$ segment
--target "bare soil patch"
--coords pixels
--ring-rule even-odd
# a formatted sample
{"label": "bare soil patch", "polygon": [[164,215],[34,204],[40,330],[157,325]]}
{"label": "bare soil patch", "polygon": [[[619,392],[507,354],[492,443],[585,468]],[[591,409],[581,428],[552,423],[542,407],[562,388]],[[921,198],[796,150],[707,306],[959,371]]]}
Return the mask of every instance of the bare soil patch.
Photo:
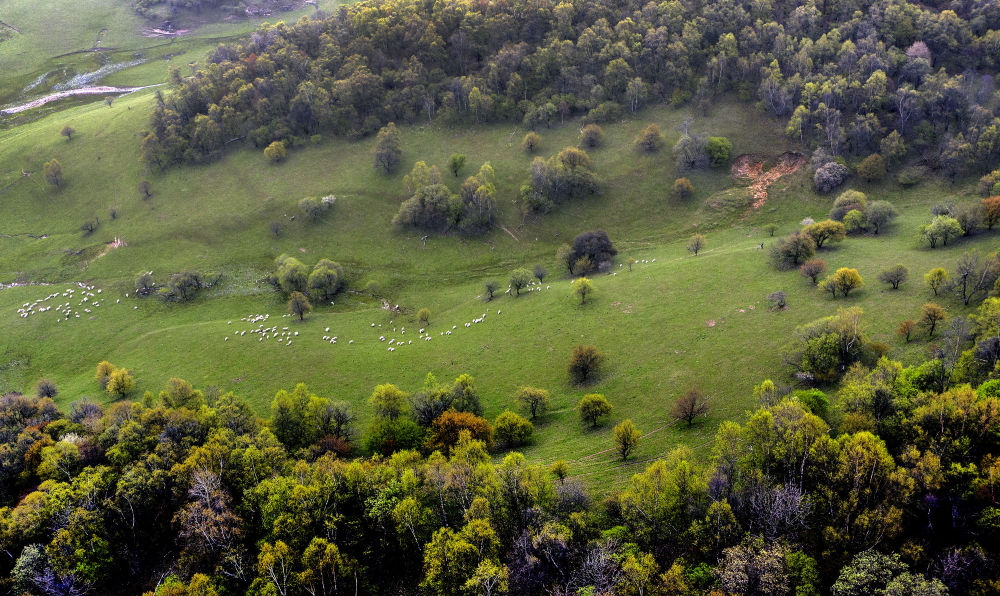
{"label": "bare soil patch", "polygon": [[806,163],[806,157],[797,153],[786,152],[777,157],[773,164],[769,164],[769,159],[765,156],[754,154],[745,154],[736,158],[731,167],[731,175],[736,179],[747,182],[754,201],[748,211],[756,210],[764,205],[768,197],[768,188],[784,175],[792,174]]}

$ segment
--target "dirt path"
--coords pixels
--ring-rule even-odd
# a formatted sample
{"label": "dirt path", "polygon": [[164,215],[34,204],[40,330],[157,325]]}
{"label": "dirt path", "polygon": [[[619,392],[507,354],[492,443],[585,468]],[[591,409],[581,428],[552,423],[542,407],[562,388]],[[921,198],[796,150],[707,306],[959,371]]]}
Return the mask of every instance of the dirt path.
{"label": "dirt path", "polygon": [[4,27],[9,29],[19,34],[22,32],[17,28],[3,21],[0,21],[0,27]]}
{"label": "dirt path", "polygon": [[77,95],[98,95],[127,94],[144,89],[159,86],[158,84],[138,87],[118,87],[104,86],[86,87],[56,92],[38,99],[22,104],[2,109],[0,109],[0,115],[10,115],[25,111],[64,98]]}

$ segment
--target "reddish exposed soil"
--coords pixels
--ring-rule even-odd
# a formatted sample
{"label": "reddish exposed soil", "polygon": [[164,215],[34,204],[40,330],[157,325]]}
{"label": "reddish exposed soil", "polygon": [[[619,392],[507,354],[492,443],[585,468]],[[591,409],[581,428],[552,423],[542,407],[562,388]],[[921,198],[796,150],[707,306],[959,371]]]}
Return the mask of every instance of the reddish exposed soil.
{"label": "reddish exposed soil", "polygon": [[760,208],[765,204],[768,196],[768,188],[783,176],[793,173],[806,163],[806,158],[801,154],[786,152],[777,157],[773,165],[768,166],[768,159],[764,156],[752,154],[744,154],[735,159],[731,167],[731,175],[736,178],[749,181],[749,185],[754,201],[750,209],[752,211]]}

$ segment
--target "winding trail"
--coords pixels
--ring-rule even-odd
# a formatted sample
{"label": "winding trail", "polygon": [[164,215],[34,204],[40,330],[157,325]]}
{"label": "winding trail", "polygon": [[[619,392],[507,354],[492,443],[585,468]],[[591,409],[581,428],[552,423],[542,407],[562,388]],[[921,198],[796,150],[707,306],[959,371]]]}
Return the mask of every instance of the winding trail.
{"label": "winding trail", "polygon": [[44,105],[48,103],[72,96],[81,95],[104,95],[117,94],[122,95],[149,88],[156,87],[162,85],[162,84],[134,87],[123,87],[101,86],[85,87],[56,92],[23,104],[2,109],[0,109],[0,115],[11,115]]}

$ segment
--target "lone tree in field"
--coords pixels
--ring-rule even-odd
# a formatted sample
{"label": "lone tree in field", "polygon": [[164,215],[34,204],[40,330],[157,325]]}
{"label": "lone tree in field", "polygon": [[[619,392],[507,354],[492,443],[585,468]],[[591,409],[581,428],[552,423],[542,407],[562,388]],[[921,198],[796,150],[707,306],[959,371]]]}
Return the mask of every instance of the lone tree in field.
{"label": "lone tree in field", "polygon": [[824,288],[835,294],[838,291],[846,298],[852,290],[863,287],[863,280],[859,273],[856,269],[848,268],[844,267],[839,269],[824,281]]}
{"label": "lone tree in field", "polygon": [[307,298],[303,293],[297,291],[293,291],[290,296],[288,304],[289,311],[292,315],[297,316],[302,320],[304,320],[304,316],[312,311],[312,307]]}
{"label": "lone tree in field", "polygon": [[913,320],[904,320],[899,323],[897,330],[897,334],[903,338],[905,343],[909,343],[917,325]]}
{"label": "lone tree in field", "polygon": [[45,178],[48,183],[56,187],[60,187],[63,181],[63,175],[60,163],[55,159],[51,159],[53,160],[43,163],[43,173]]}
{"label": "lone tree in field", "polygon": [[770,257],[776,268],[784,270],[796,268],[802,263],[814,256],[816,249],[816,244],[810,235],[804,232],[798,232],[779,239],[770,247]]}
{"label": "lone tree in field", "polygon": [[592,428],[596,428],[600,420],[610,415],[613,409],[613,407],[603,394],[585,394],[578,403],[577,408],[582,421],[589,423]]}
{"label": "lone tree in field", "polygon": [[686,177],[680,177],[674,180],[673,191],[675,196],[681,199],[686,199],[690,197],[694,194],[694,187],[690,180]]}
{"label": "lone tree in field", "polygon": [[568,366],[568,370],[571,381],[576,384],[583,384],[598,376],[604,361],[604,356],[599,352],[595,346],[577,345],[573,351]]}
{"label": "lone tree in field", "polygon": [[142,199],[146,200],[150,198],[152,193],[151,187],[151,183],[147,180],[143,180],[138,183],[138,191]]}
{"label": "lone tree in field", "polygon": [[274,141],[264,149],[264,156],[272,163],[279,163],[285,160],[287,154],[285,146],[283,141]]}
{"label": "lone tree in field", "polygon": [[695,234],[689,241],[687,245],[687,250],[695,256],[703,249],[706,244],[706,239],[704,235],[700,234]]}
{"label": "lone tree in field", "polygon": [[492,280],[487,280],[484,284],[484,292],[486,295],[485,301],[491,301],[494,297],[495,292],[499,289],[500,285],[498,281]]}
{"label": "lone tree in field", "polygon": [[884,283],[889,284],[894,290],[898,289],[900,284],[906,281],[908,277],[908,270],[903,264],[898,264],[878,274],[879,276],[879,280]]}
{"label": "lone tree in field", "polygon": [[931,270],[924,277],[925,283],[932,289],[934,296],[938,295],[939,290],[943,288],[947,284],[949,277],[947,271],[943,268],[939,267]]}
{"label": "lone tree in field", "polygon": [[427,324],[431,315],[429,308],[421,308],[417,314],[418,320],[420,323]]}
{"label": "lone tree in field", "polygon": [[528,154],[532,154],[536,152],[540,146],[542,141],[541,136],[531,130],[524,136],[521,143],[521,147],[524,152]]}
{"label": "lone tree in field", "polygon": [[54,382],[48,379],[41,379],[36,386],[36,396],[44,398],[50,398],[54,397],[59,393]]}
{"label": "lone tree in field", "polygon": [[658,125],[654,123],[647,126],[641,131],[634,141],[636,148],[643,152],[650,153],[657,151],[662,147],[663,141],[663,136]]}
{"label": "lone tree in field", "polygon": [[542,283],[544,279],[548,274],[547,269],[543,266],[539,264],[534,267],[533,273],[534,277],[538,280],[539,283]]}
{"label": "lone tree in field", "polygon": [[396,125],[392,121],[378,131],[374,156],[374,166],[376,170],[380,170],[385,174],[391,174],[397,169],[400,163],[402,155],[402,149],[400,135]]}
{"label": "lone tree in field", "polygon": [[547,390],[539,388],[527,386],[523,386],[518,389],[514,396],[515,401],[519,403],[529,414],[532,420],[536,419],[538,415],[542,414],[549,408],[550,400],[550,394]]}
{"label": "lone tree in field", "polygon": [[520,289],[522,289],[530,283],[532,276],[528,270],[523,268],[519,268],[512,271],[509,281],[509,285],[515,292],[515,297],[519,296]]}
{"label": "lone tree in field", "polygon": [[585,277],[580,277],[572,282],[572,287],[573,293],[581,298],[581,305],[585,304],[586,296],[593,292],[593,287],[589,279]]}
{"label": "lone tree in field", "polygon": [[811,280],[814,286],[818,284],[818,278],[825,272],[827,267],[825,261],[821,259],[809,259],[802,264],[799,268],[799,271],[802,276]]}
{"label": "lone tree in field", "polygon": [[624,462],[626,461],[636,448],[642,435],[629,418],[614,427],[613,432],[615,447]]}
{"label": "lone tree in field", "polygon": [[73,128],[67,125],[63,127],[60,134],[65,137],[66,137],[68,142],[72,140],[72,135],[78,132]]}
{"label": "lone tree in field", "polygon": [[588,124],[581,129],[580,138],[580,146],[586,149],[590,149],[600,147],[604,141],[604,133],[600,126],[596,124]]}
{"label": "lone tree in field", "polygon": [[846,229],[843,223],[838,221],[828,219],[824,221],[814,223],[803,228],[803,231],[811,237],[815,243],[817,249],[822,248],[825,243],[830,242],[830,243],[843,241],[846,236]]}
{"label": "lone tree in field", "polygon": [[454,177],[458,177],[459,173],[463,168],[466,162],[466,158],[465,154],[455,153],[449,157],[448,168],[452,172]]}
{"label": "lone tree in field", "polygon": [[671,410],[671,416],[678,420],[682,420],[686,422],[688,427],[692,426],[696,418],[706,415],[709,410],[708,400],[696,389],[690,389],[676,401]]}
{"label": "lone tree in field", "polygon": [[922,308],[922,315],[920,323],[928,329],[928,338],[933,337],[934,332],[938,324],[947,319],[947,312],[939,305],[932,303],[925,303]]}

